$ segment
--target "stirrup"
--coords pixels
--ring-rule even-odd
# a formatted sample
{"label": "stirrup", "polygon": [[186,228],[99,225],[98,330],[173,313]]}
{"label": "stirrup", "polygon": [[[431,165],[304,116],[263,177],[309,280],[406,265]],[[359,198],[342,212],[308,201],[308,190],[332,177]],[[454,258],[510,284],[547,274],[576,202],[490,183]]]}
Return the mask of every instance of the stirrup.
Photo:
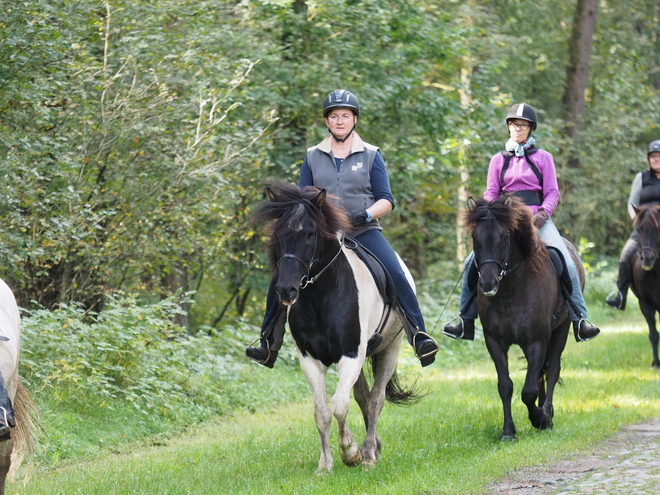
{"label": "stirrup", "polygon": [[[437,342],[429,335],[425,332],[419,331],[413,335],[413,349],[416,356],[420,361],[435,355],[439,349]],[[435,345],[435,349],[424,354],[420,355],[417,352],[417,344],[416,340],[418,335],[423,335],[427,337]],[[428,339],[423,339],[426,340]]]}
{"label": "stirrup", "polygon": [[[582,318],[573,324],[577,325],[575,327],[575,333],[576,339],[580,342],[586,342],[591,340],[597,337],[600,333],[600,329],[587,319],[583,318]],[[598,331],[593,337],[587,338],[583,338],[580,334],[580,328],[581,324],[584,320],[586,322],[590,325],[598,330]]]}
{"label": "stirrup", "polygon": [[11,437],[10,433],[11,427],[10,423],[9,423],[7,411],[4,407],[0,406],[0,408],[2,411],[2,416],[4,420],[4,425],[0,426],[0,440],[5,440]]}
{"label": "stirrup", "polygon": [[[617,289],[616,291],[612,291],[605,299],[606,304],[615,309],[622,310],[624,306],[624,300],[623,293]],[[613,299],[618,297],[618,303],[613,305]]]}
{"label": "stirrup", "polygon": [[[246,354],[246,357],[260,364],[265,365],[270,361],[271,355],[270,343],[267,339],[263,338],[263,339],[266,343],[266,348],[268,352],[266,359],[262,360],[259,360],[252,357]],[[258,342],[261,343],[262,337],[260,337],[256,339],[250,344],[249,344],[248,348],[254,347],[254,344]],[[259,349],[263,346],[259,345]]]}
{"label": "stirrup", "polygon": [[[457,340],[463,339],[463,338],[465,334],[465,323],[462,317],[460,316],[456,316],[458,317],[455,317],[443,326],[443,328],[442,333],[445,335]],[[445,329],[448,326],[453,322],[457,320],[461,321],[461,332],[460,336],[446,332]]]}

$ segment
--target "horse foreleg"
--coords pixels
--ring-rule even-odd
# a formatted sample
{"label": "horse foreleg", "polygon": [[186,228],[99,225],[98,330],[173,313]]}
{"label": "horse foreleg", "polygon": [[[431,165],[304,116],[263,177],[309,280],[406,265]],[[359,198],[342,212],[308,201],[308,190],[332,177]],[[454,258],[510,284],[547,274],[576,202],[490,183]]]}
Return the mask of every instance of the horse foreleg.
{"label": "horse foreleg", "polygon": [[331,400],[331,410],[338,424],[339,436],[339,442],[342,461],[348,466],[353,467],[359,465],[362,460],[362,455],[359,447],[355,441],[353,435],[348,426],[347,419],[350,401],[350,393],[358,379],[361,372],[364,359],[356,358],[349,358],[344,355],[337,364],[337,368],[339,375],[339,379],[335,393]]}
{"label": "horse foreleg", "polygon": [[552,421],[537,404],[537,400],[539,397],[539,382],[542,376],[545,363],[545,345],[538,341],[523,350],[527,360],[528,366],[525,382],[521,395],[522,400],[528,409],[528,416],[531,423],[536,429],[544,429],[552,427]]}
{"label": "horse foreleg", "polygon": [[659,335],[656,326],[656,312],[652,305],[639,299],[640,309],[647,323],[649,330],[649,340],[651,344],[653,357],[652,368],[660,368],[660,360],[658,354]]}
{"label": "horse foreleg", "polygon": [[330,447],[329,434],[332,422],[332,414],[327,404],[325,376],[327,369],[324,365],[308,356],[304,358],[299,352],[299,359],[302,370],[312,390],[314,405],[314,413],[315,421],[320,438],[321,450],[319,464],[316,474],[320,474],[325,471],[330,472],[333,467],[333,461]]}
{"label": "horse foreleg", "polygon": [[516,431],[511,410],[511,401],[513,393],[513,383],[509,376],[508,361],[508,349],[502,348],[489,332],[484,327],[484,335],[487,348],[492,359],[495,365],[498,377],[498,391],[502,402],[503,408],[504,422],[501,437],[502,440],[510,440],[515,439]]}

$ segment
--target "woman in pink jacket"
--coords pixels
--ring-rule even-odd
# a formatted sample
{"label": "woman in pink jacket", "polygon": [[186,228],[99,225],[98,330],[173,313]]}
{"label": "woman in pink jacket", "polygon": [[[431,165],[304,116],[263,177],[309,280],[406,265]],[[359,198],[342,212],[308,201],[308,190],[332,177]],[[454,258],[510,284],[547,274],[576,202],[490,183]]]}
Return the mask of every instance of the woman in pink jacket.
{"label": "woman in pink jacket", "polygon": [[[601,331],[587,320],[587,311],[575,265],[551,217],[559,201],[560,196],[553,157],[549,152],[535,147],[535,140],[531,133],[537,128],[537,113],[533,107],[524,103],[512,105],[506,116],[506,124],[510,137],[505,146],[505,150],[493,156],[490,161],[484,199],[491,201],[506,193],[520,198],[532,211],[534,224],[539,230],[540,236],[548,246],[559,251],[563,257],[569,274],[572,286],[571,304],[567,304],[573,324],[575,337],[578,342],[590,340],[598,335]],[[465,262],[467,276],[463,277],[460,312],[459,316],[445,325],[443,333],[453,338],[473,340],[477,308],[475,287],[478,276],[474,262],[474,253],[470,253]]]}

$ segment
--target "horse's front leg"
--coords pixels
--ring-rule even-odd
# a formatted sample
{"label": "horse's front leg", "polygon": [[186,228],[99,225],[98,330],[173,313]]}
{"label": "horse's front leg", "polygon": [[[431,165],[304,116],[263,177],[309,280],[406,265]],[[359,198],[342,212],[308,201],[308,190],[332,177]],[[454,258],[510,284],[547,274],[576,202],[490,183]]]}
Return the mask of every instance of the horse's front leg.
{"label": "horse's front leg", "polygon": [[343,356],[337,364],[339,379],[335,393],[331,400],[331,410],[338,424],[339,442],[342,460],[346,465],[351,467],[359,465],[362,460],[362,455],[359,447],[355,441],[353,435],[348,426],[347,419],[350,401],[350,394],[360,375],[364,361],[364,357],[352,358]]}
{"label": "horse's front leg", "polygon": [[537,341],[522,349],[527,359],[527,372],[524,386],[521,395],[523,403],[527,406],[529,419],[531,423],[535,428],[540,429],[552,428],[552,418],[543,411],[537,404],[537,400],[539,397],[539,379],[544,369],[546,348],[544,342]]}
{"label": "horse's front leg", "polygon": [[660,361],[658,351],[659,335],[656,326],[656,312],[652,305],[639,299],[640,309],[647,323],[649,330],[649,338],[652,348],[653,357],[652,368],[660,368]]}
{"label": "horse's front leg", "polygon": [[315,360],[308,355],[304,357],[299,351],[299,359],[302,370],[312,390],[314,403],[314,413],[315,421],[320,438],[321,450],[319,464],[316,474],[332,471],[333,465],[333,461],[330,447],[329,434],[332,422],[332,414],[327,404],[326,389],[326,383],[325,379],[327,368],[321,363]]}
{"label": "horse's front leg", "polygon": [[502,402],[504,418],[503,430],[501,436],[501,440],[511,440],[515,439],[516,431],[511,410],[511,403],[513,392],[513,383],[509,376],[508,361],[508,348],[502,348],[496,340],[488,331],[484,326],[484,335],[487,348],[495,365],[498,377],[498,391]]}

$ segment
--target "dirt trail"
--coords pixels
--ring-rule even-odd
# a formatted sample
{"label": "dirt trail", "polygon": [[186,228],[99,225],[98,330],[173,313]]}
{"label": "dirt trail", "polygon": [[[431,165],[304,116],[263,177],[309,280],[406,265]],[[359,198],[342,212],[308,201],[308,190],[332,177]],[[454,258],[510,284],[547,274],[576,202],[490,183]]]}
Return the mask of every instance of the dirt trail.
{"label": "dirt trail", "polygon": [[536,466],[517,471],[505,479],[493,485],[484,495],[558,495],[597,494],[654,495],[660,493],[660,417],[647,423],[629,426],[608,440],[578,457],[550,466]]}

